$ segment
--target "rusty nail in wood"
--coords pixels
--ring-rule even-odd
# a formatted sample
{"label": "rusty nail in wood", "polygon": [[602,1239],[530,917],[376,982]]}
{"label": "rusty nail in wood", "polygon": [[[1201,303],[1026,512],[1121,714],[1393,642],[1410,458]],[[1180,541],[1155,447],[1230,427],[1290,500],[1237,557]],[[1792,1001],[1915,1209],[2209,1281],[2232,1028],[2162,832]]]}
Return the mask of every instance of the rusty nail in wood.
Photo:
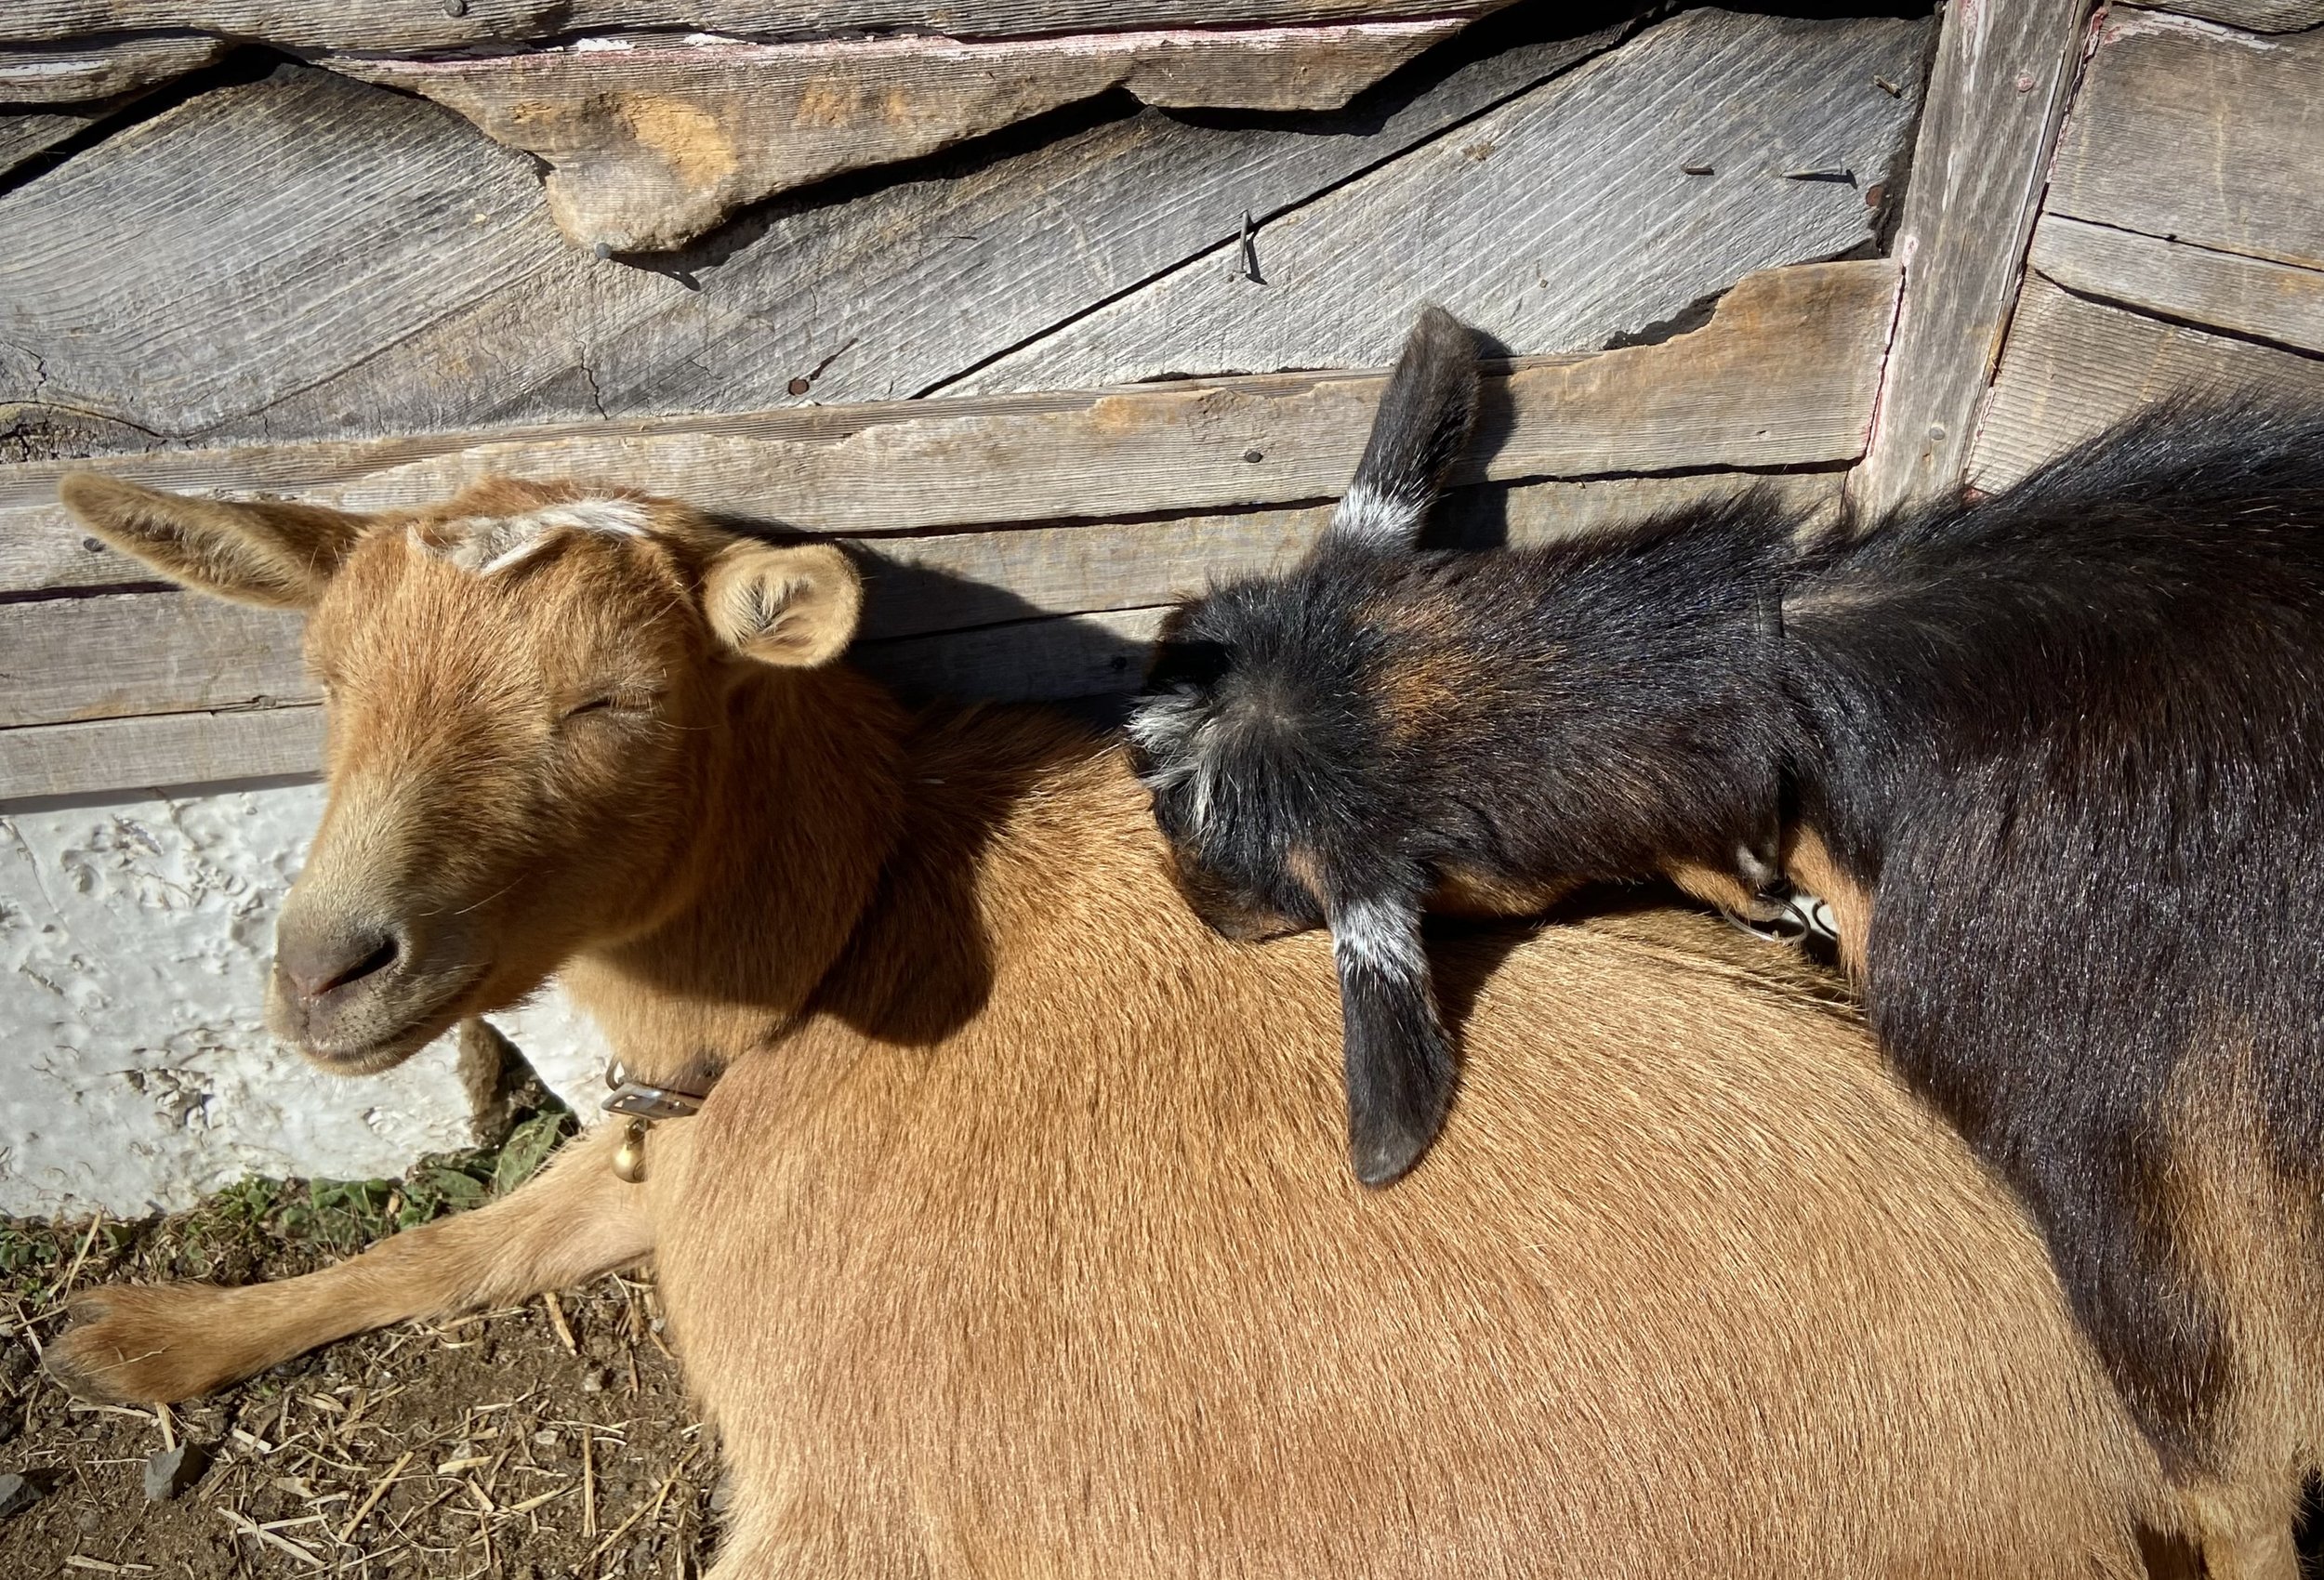
{"label": "rusty nail in wood", "polygon": [[1688,164],[1682,165],[1682,173],[1688,176],[1708,176],[1713,174],[1713,166],[1708,164]]}
{"label": "rusty nail in wood", "polygon": [[1855,182],[1854,171],[1844,167],[1829,168],[1803,168],[1783,172],[1784,178],[1802,181]]}
{"label": "rusty nail in wood", "polygon": [[1885,191],[1883,184],[1875,184],[1865,191],[1865,204],[1869,208],[1878,209],[1884,200]]}
{"label": "rusty nail in wood", "polygon": [[806,376],[797,376],[789,380],[786,387],[788,393],[793,396],[805,396],[812,388],[812,381]]}
{"label": "rusty nail in wood", "polygon": [[2031,92],[2037,84],[2032,74],[2021,72],[2015,79],[2014,86],[2019,93]]}
{"label": "rusty nail in wood", "polygon": [[1263,451],[1254,447],[1246,449],[1243,453],[1242,457],[1245,462],[1256,464],[1263,460]]}
{"label": "rusty nail in wood", "polygon": [[1256,256],[1254,222],[1250,211],[1247,210],[1243,213],[1239,241],[1242,278],[1252,283],[1262,283]]}
{"label": "rusty nail in wood", "polygon": [[1901,97],[1903,89],[1901,85],[1883,76],[1874,75],[1874,85],[1892,97]]}

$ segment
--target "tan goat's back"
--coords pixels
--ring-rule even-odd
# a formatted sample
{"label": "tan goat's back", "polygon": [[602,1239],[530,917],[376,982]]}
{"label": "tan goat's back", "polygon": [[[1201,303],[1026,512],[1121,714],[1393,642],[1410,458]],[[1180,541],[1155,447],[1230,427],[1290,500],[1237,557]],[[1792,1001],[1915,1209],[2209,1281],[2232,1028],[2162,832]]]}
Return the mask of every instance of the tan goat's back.
{"label": "tan goat's back", "polygon": [[[1367,1193],[1340,1163],[1340,1028],[1327,940],[1222,943],[1175,902],[1140,794],[1114,757],[1063,755],[994,800],[988,827],[918,830],[932,859],[891,895],[883,950],[917,936],[930,972],[968,971],[959,1023],[903,1036],[857,1002],[729,1075],[653,1186],[666,1286],[693,1378],[737,1463],[736,1573],[1157,1575],[1819,1574],[2047,1575],[2141,1573],[2133,1510],[2156,1508],[2156,1468],[2072,1327],[2040,1244],[2005,1192],[1882,1067],[1858,1025],[1712,922],[1660,918],[1445,948],[1438,965],[1466,1048],[1462,1089],[1446,1140],[1403,1185]],[[973,862],[973,892],[947,894],[934,875]]]}

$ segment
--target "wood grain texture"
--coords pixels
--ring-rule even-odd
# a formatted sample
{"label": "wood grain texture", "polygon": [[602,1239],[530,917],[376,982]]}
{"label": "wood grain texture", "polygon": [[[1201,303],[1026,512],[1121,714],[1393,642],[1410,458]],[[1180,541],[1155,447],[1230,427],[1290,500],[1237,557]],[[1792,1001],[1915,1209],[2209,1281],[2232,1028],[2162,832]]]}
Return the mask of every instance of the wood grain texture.
{"label": "wood grain texture", "polygon": [[322,708],[301,706],[213,713],[191,713],[0,731],[0,800],[104,791],[166,788],[254,778],[316,774],[324,749]]}
{"label": "wood grain texture", "polygon": [[852,169],[911,159],[1118,86],[1154,105],[1285,110],[1334,110],[1419,53],[1460,30],[1465,18],[1325,26],[1121,33],[976,43],[925,37],[770,46],[732,40],[647,42],[615,37],[518,55],[421,60],[334,57],[322,63],[356,78],[422,95],[461,113],[495,140],[546,160],[548,206],[561,230],[579,246],[627,253],[675,248],[716,227],[739,206]]}
{"label": "wood grain texture", "polygon": [[[945,388],[988,391],[1381,362],[1392,356],[1412,305],[1435,299],[1512,350],[1527,353],[1600,346],[1669,322],[1750,270],[1842,254],[1869,241],[1877,216],[1865,197],[1901,161],[1915,111],[1928,23],[1885,19],[1819,22],[1704,10],[1685,13],[1441,139],[1259,227],[1254,243],[1261,281],[1247,278],[1234,241]],[[1830,179],[1788,178],[1797,171],[1844,173]]]}
{"label": "wood grain texture", "polygon": [[1905,283],[1869,448],[1848,488],[1861,519],[1873,520],[1912,500],[1942,496],[1958,488],[1966,467],[1977,409],[1999,357],[2042,189],[2043,176],[2073,85],[2091,0],[2013,0],[2008,4],[1956,4],[1946,7],[1893,254],[1903,265]]}
{"label": "wood grain texture", "polygon": [[2073,292],[2309,351],[2324,353],[2324,270],[2300,268],[2049,215],[2037,227],[2030,258],[2036,270]]}
{"label": "wood grain texture", "polygon": [[[1381,375],[1272,375],[1104,392],[918,402],[371,442],[150,454],[108,462],[107,471],[165,488],[263,488],[365,510],[431,501],[487,473],[578,476],[671,494],[754,523],[838,535],[1248,508],[1334,497],[1345,484],[1368,427]],[[1472,475],[1498,480],[1839,464],[1861,454],[1895,291],[1895,270],[1879,259],[1770,270],[1741,281],[1700,328],[1664,342],[1594,354],[1521,360],[1489,387]],[[57,479],[72,462],[0,467],[0,588],[96,585],[132,571],[110,554],[92,553],[53,499]]]}
{"label": "wood grain texture", "polygon": [[[1137,682],[1158,609],[1221,580],[1285,569],[1320,534],[1332,507],[1322,505],[1242,514],[853,542],[869,577],[865,625],[852,660],[915,696],[947,695],[1000,701],[1083,696],[1121,690]],[[314,692],[297,661],[296,620],[168,593],[20,606],[37,614],[23,636],[0,632],[0,661],[22,670],[49,710],[69,714],[108,704],[118,668],[103,643],[135,644],[140,673],[210,708],[231,698],[237,708],[0,728],[0,799],[310,771],[320,750]],[[1610,530],[1750,489],[1767,490],[1813,518],[1838,505],[1841,472],[1718,473],[1477,486],[1448,495],[1431,542],[1515,546]],[[74,665],[102,681],[74,685]],[[221,647],[233,654],[231,670],[214,661]],[[26,654],[18,640],[49,650]]]}
{"label": "wood grain texture", "polygon": [[137,37],[106,44],[0,46],[0,105],[57,104],[104,99],[146,89],[218,61],[231,46],[220,38],[191,33]]}
{"label": "wood grain texture", "polygon": [[336,49],[415,54],[622,30],[698,31],[774,39],[891,33],[943,33],[970,38],[1183,26],[1359,20],[1483,14],[1510,0],[465,0],[458,7],[413,0],[14,0],[0,8],[0,42],[52,42],[109,33],[195,31],[268,43],[297,50]]}
{"label": "wood grain texture", "polygon": [[545,214],[531,165],[441,108],[304,68],[197,99],[86,152],[0,201],[0,232],[27,242],[0,251],[0,430],[29,434],[31,454],[103,454],[183,442],[270,441],[683,412],[749,412],[796,402],[795,380],[821,401],[879,401],[915,395],[1235,232],[1246,208],[1263,215],[1308,198],[1610,46],[1623,29],[1525,40],[1489,20],[1346,112],[1260,126],[1195,122],[1150,110],[1052,136],[1017,152],[971,151],[868,191],[781,199],[661,274],[575,255]]}
{"label": "wood grain texture", "polygon": [[0,176],[4,176],[26,161],[78,135],[104,119],[117,105],[117,101],[100,101],[96,104],[72,105],[21,112],[0,113]]}
{"label": "wood grain texture", "polygon": [[1969,481],[1977,488],[1993,491],[2021,478],[2043,461],[2163,400],[2177,396],[2225,398],[2254,394],[2312,405],[2324,401],[2324,360],[2230,338],[2081,299],[2039,278],[2027,282],[1988,409],[1978,435]]}
{"label": "wood grain texture", "polygon": [[2302,30],[2324,24],[2324,0],[2174,0],[2168,9],[2195,18],[2206,19],[2245,30],[2272,33]]}
{"label": "wood grain texture", "polygon": [[2156,12],[2119,8],[2109,13],[2058,152],[2047,207],[2064,216],[2283,263],[2324,269],[2324,32],[2266,38]]}
{"label": "wood grain texture", "polygon": [[202,596],[174,592],[121,594],[9,605],[0,639],[0,728],[312,700],[319,694],[302,670],[298,644],[303,621],[295,614],[232,604]]}

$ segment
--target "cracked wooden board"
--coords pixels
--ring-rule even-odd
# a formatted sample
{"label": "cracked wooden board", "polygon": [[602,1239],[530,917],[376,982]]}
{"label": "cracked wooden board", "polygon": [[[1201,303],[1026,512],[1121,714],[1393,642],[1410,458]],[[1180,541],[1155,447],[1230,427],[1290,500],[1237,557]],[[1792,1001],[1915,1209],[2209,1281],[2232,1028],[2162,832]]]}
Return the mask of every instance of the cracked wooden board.
{"label": "cracked wooden board", "polygon": [[1163,27],[1399,19],[1484,14],[1510,0],[463,0],[456,5],[404,0],[14,0],[0,9],[0,42],[68,40],[93,35],[191,30],[262,42],[295,50],[353,49],[397,53],[441,51],[616,30],[701,31],[776,39],[891,33],[939,33],[971,38]]}
{"label": "cracked wooden board", "polygon": [[199,34],[148,35],[107,44],[0,46],[0,105],[52,105],[113,98],[154,86],[216,62],[232,47],[223,39]]}
{"label": "cracked wooden board", "polygon": [[2324,31],[2271,38],[2159,13],[2118,7],[2106,19],[2053,163],[2047,209],[2069,217],[2307,269],[2324,265]]}
{"label": "cracked wooden board", "polygon": [[[670,494],[764,525],[839,536],[1249,508],[1335,497],[1353,469],[1383,375],[1368,374],[1270,375],[1116,390],[834,408],[344,444],[150,454],[108,461],[105,471],[165,488],[264,488],[352,508],[377,509],[437,499],[488,473],[591,478]],[[1739,282],[1700,328],[1660,343],[1591,354],[1520,360],[1489,385],[1474,476],[1493,480],[1837,464],[1861,454],[1895,296],[1895,271],[1884,260],[1865,260],[1767,270]],[[0,467],[0,589],[99,584],[96,572],[136,574],[113,555],[90,555],[53,497],[57,478],[77,462]]]}
{"label": "cracked wooden board", "polygon": [[1976,443],[1968,480],[1988,493],[2018,481],[2040,463],[2168,398],[2273,397],[2310,407],[2324,400],[2324,360],[2213,334],[2081,299],[2038,277],[2027,281]]}
{"label": "cracked wooden board", "polygon": [[1902,163],[1918,99],[1928,22],[1888,19],[1817,21],[1708,10],[1686,12],[1421,149],[1260,227],[1253,240],[1260,281],[1248,279],[1239,244],[1231,242],[944,388],[993,391],[1283,368],[1358,365],[1388,359],[1412,305],[1433,298],[1519,353],[1599,346],[1674,318],[1752,269],[1844,254],[1871,241],[1877,215],[1865,197]]}
{"label": "cracked wooden board", "polygon": [[974,154],[851,196],[786,198],[660,274],[576,255],[546,217],[530,164],[436,106],[302,67],[192,100],[0,199],[0,230],[32,244],[0,250],[0,426],[29,433],[33,454],[127,452],[168,443],[301,440],[683,411],[747,413],[802,399],[878,401],[914,395],[1235,232],[1242,212],[1293,205],[1614,44],[1622,27],[1525,40],[1491,22],[1420,61],[1355,110],[1280,125],[1215,125],[1149,110],[1058,134],[1018,151]]}
{"label": "cracked wooden board", "polygon": [[1893,255],[1903,264],[1905,283],[1869,450],[1848,484],[1860,520],[1872,521],[1916,499],[1941,498],[1958,490],[1968,461],[1976,413],[2000,356],[2021,275],[2021,260],[2084,41],[2090,0],[2017,0],[2008,5],[1958,4],[1946,7]]}
{"label": "cracked wooden board", "polygon": [[1138,32],[968,43],[940,37],[772,45],[716,38],[662,41],[606,37],[521,55],[427,59],[328,57],[320,63],[356,78],[425,96],[462,114],[497,141],[544,159],[549,211],[575,244],[622,253],[673,249],[715,228],[738,207],[851,170],[913,158],[1117,87],[1154,106],[1330,111],[1467,23],[1457,17],[1320,26]]}
{"label": "cracked wooden board", "polygon": [[2077,294],[2312,352],[2324,353],[2324,270],[2299,268],[2048,214],[2036,230],[2029,261],[2043,275]]}

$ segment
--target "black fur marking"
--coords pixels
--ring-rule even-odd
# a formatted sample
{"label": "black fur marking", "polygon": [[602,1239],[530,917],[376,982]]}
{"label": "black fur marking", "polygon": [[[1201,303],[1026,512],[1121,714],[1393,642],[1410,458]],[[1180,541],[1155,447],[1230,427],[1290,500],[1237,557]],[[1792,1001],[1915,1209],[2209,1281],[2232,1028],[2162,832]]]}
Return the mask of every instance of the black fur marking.
{"label": "black fur marking", "polygon": [[[1178,613],[1156,674],[1182,727],[1147,763],[1158,816],[1194,885],[1312,926],[1314,901],[1285,858],[1298,850],[1344,895],[1426,894],[1445,873],[1635,880],[1687,861],[1733,871],[1775,807],[1818,836],[1874,902],[1864,991],[1882,1045],[2021,1192],[2045,1230],[2068,1296],[2140,1420],[2175,1470],[2201,1470],[2221,1450],[2228,1314],[2177,1236],[2189,1104],[2208,1104],[2309,1206],[2265,1254],[2316,1258],[2324,1102],[2313,1076],[2324,997],[2324,417],[2246,410],[2159,412],[2060,459],[2001,497],[1900,516],[1867,537],[1795,551],[1796,520],[1765,495],[1678,513],[1620,534],[1499,555],[1418,554],[1331,538],[1287,577],[1227,586]],[[1206,817],[1191,817],[1181,746],[1204,740]]]}

